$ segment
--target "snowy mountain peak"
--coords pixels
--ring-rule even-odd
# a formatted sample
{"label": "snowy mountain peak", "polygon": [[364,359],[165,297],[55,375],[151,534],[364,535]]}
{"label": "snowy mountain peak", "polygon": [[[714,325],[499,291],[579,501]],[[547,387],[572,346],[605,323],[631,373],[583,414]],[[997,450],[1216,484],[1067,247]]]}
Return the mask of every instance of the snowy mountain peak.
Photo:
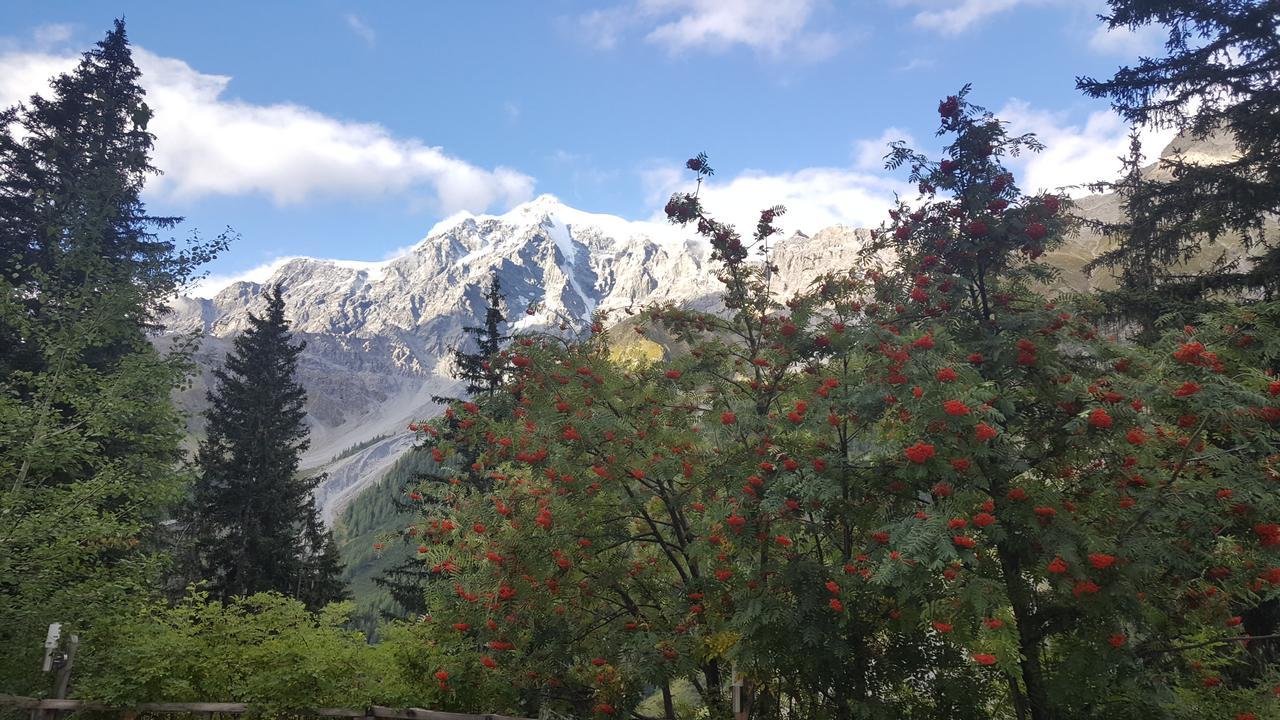
{"label": "snowy mountain peak", "polygon": [[483,214],[475,214],[465,210],[457,212],[436,223],[418,245],[420,247],[434,237],[449,232],[462,225],[473,225],[495,221],[515,225],[539,224],[549,217],[557,216],[570,209],[555,196],[550,194],[542,194],[532,200],[519,204],[501,215]]}
{"label": "snowy mountain peak", "polygon": [[553,216],[564,210],[570,209],[554,195],[544,193],[531,200],[516,206],[500,217],[509,221],[527,217],[544,217]]}

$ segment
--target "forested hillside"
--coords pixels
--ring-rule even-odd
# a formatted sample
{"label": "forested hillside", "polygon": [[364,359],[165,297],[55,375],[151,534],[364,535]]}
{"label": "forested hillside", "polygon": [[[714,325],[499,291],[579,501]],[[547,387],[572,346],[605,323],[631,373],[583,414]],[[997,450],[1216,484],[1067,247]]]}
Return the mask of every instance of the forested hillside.
{"label": "forested hillside", "polygon": [[388,590],[376,584],[374,579],[417,559],[417,546],[409,539],[401,540],[400,535],[415,519],[414,502],[409,498],[410,488],[416,487],[421,475],[436,469],[437,465],[426,451],[410,451],[401,457],[378,482],[349,505],[335,524],[335,533],[344,561],[344,576],[356,601],[356,622],[362,631],[374,636],[378,624],[388,618],[405,619],[411,615],[411,611],[397,603]]}

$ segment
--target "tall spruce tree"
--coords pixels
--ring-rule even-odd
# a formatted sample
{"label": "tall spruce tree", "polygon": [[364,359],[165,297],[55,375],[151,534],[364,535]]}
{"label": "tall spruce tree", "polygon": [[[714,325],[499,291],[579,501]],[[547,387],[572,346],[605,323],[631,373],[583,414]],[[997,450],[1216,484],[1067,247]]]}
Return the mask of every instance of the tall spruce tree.
{"label": "tall spruce tree", "polygon": [[[1141,233],[1117,237],[1118,247],[1110,254],[1106,264],[1134,266],[1147,258],[1165,268],[1141,305],[1156,308],[1168,297],[1178,304],[1215,294],[1274,296],[1280,289],[1280,246],[1266,231],[1280,209],[1280,68],[1280,4],[1275,0],[1109,0],[1109,14],[1102,18],[1110,29],[1138,30],[1151,24],[1168,29],[1165,57],[1141,58],[1135,65],[1122,67],[1110,79],[1077,78],[1077,86],[1089,97],[1110,99],[1113,108],[1134,125],[1176,128],[1187,138],[1203,139],[1218,133],[1235,143],[1236,157],[1206,164],[1176,154],[1161,161],[1172,177],[1167,181],[1130,183],[1129,207],[1142,207],[1151,220]],[[1209,257],[1206,269],[1192,270],[1185,262],[1202,254],[1206,243],[1228,235],[1237,235],[1251,256],[1247,262],[1220,263]]]}
{"label": "tall spruce tree", "polygon": [[[1156,292],[1157,286],[1163,285],[1169,290],[1171,269],[1179,258],[1159,255],[1162,247],[1150,241],[1158,219],[1140,198],[1150,182],[1155,182],[1144,177],[1144,156],[1140,136],[1136,128],[1130,132],[1129,153],[1123,157],[1121,175],[1117,180],[1095,183],[1090,188],[1096,192],[1112,192],[1120,199],[1120,218],[1115,221],[1087,218],[1084,223],[1113,242],[1112,247],[1096,256],[1082,267],[1086,274],[1091,274],[1102,268],[1112,269],[1118,278],[1117,288],[1099,291],[1098,296],[1113,319],[1137,325],[1137,339],[1145,344],[1157,338],[1157,320],[1170,311],[1184,309],[1173,301],[1173,296]],[[1194,304],[1195,299],[1184,299],[1182,304]]]}
{"label": "tall spruce tree", "polygon": [[[462,344],[454,350],[454,377],[464,382],[466,397],[471,399],[497,396],[510,375],[510,368],[503,357],[502,351],[504,344],[511,338],[506,333],[505,298],[498,275],[495,270],[490,276],[489,285],[483,296],[486,302],[482,325],[463,327],[464,338]],[[488,482],[483,475],[475,475],[467,479],[472,485],[481,487]],[[432,396],[434,401],[440,403],[456,402],[459,398]],[[446,417],[444,423],[451,427],[458,421],[456,417]],[[474,339],[475,349],[467,351],[466,338]]]}
{"label": "tall spruce tree", "polygon": [[107,624],[156,587],[160,569],[158,523],[180,495],[186,478],[179,470],[184,423],[169,397],[188,377],[190,343],[180,341],[168,355],[158,352],[145,336],[176,289],[193,276],[199,264],[225,246],[225,238],[181,250],[155,235],[178,220],[148,215],[140,196],[145,180],[157,172],[149,162],[153,139],[147,128],[151,117],[122,21],[69,72],[53,79],[48,92],[0,113],[0,478],[0,648],[0,693],[37,694],[45,691],[35,669],[48,623],[63,622],[65,631],[82,633]]}
{"label": "tall spruce tree", "polygon": [[267,307],[262,315],[249,314],[250,327],[236,338],[223,368],[215,371],[216,387],[208,393],[207,434],[197,453],[198,478],[193,492],[194,533],[199,576],[208,580],[217,596],[224,599],[272,590],[296,597],[314,608],[345,596],[331,533],[323,528],[311,494],[321,478],[303,478],[298,474],[299,456],[310,445],[305,424],[305,391],[296,379],[297,360],[306,343],[293,344],[279,285],[266,292]]}
{"label": "tall spruce tree", "polygon": [[483,325],[463,327],[464,333],[475,340],[476,348],[472,353],[459,348],[454,352],[456,367],[455,377],[466,382],[466,391],[469,396],[492,395],[498,391],[504,379],[497,358],[502,346],[509,338],[503,331],[506,318],[503,308],[505,300],[497,272],[492,272],[489,287],[484,296],[486,303]]}
{"label": "tall spruce tree", "polygon": [[[511,338],[506,333],[505,299],[497,272],[492,272],[484,297],[486,304],[481,325],[463,327],[464,345],[454,350],[454,377],[464,382],[468,398],[496,396],[508,377],[500,354],[504,344]],[[374,583],[388,592],[392,599],[407,612],[417,614],[426,613],[424,587],[432,578],[432,573],[417,558],[410,558],[386,570],[374,579]],[[417,473],[400,489],[400,495],[409,497],[409,487],[426,482],[448,482],[450,478],[437,473],[438,463],[430,460],[426,469]],[[397,498],[393,500],[399,510],[421,511],[418,501],[407,501]],[[469,485],[482,486],[489,481],[479,474],[467,477]],[[467,351],[464,338],[473,338],[476,349]],[[456,399],[436,396],[433,401],[445,403]],[[414,544],[417,539],[406,534],[403,542]],[[422,452],[426,448],[418,447],[413,452]],[[463,465],[469,467],[474,458]]]}

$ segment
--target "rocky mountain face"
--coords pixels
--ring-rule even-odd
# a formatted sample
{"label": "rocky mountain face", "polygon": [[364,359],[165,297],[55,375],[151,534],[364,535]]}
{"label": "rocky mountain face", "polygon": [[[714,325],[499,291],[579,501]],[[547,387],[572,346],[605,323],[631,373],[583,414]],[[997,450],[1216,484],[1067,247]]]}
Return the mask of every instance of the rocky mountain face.
{"label": "rocky mountain face", "polygon": [[[166,323],[169,334],[199,331],[205,338],[197,358],[203,372],[179,400],[190,411],[199,412],[212,379],[208,371],[222,363],[234,336],[246,328],[248,315],[264,309],[263,288],[274,283],[282,285],[295,337],[308,343],[300,359],[300,378],[307,390],[311,447],[302,460],[305,468],[329,473],[316,496],[330,519],[410,445],[405,424],[435,413],[431,397],[456,391],[450,368],[451,352],[463,339],[462,327],[479,323],[485,304],[482,295],[491,272],[498,273],[514,328],[557,328],[565,317],[581,322],[598,310],[609,311],[663,302],[711,305],[719,286],[708,266],[709,246],[692,239],[693,233],[659,223],[637,222],[575,210],[546,194],[501,216],[458,216],[440,224],[406,255],[380,264],[297,258],[285,263],[264,283],[235,282],[212,298],[181,298]],[[788,294],[807,286],[817,268],[850,267],[866,231],[832,227],[810,237],[798,233],[776,245],[777,289]],[[338,459],[343,450],[382,435],[391,435]],[[197,437],[203,431],[196,415],[191,429]]]}
{"label": "rocky mountain face", "polygon": [[[326,517],[332,519],[364,488],[373,483],[412,442],[404,429],[408,422],[435,414],[432,395],[449,395],[458,389],[450,376],[450,353],[463,339],[463,326],[479,324],[484,310],[483,290],[492,271],[498,273],[514,329],[557,328],[565,317],[581,322],[598,310],[610,311],[668,301],[705,307],[714,307],[719,285],[709,264],[709,248],[686,229],[575,210],[546,194],[499,216],[457,216],[436,225],[414,249],[391,261],[372,263],[296,258],[281,266],[265,284],[239,282],[208,298],[181,298],[168,321],[168,333],[197,331],[206,336],[197,359],[203,372],[180,400],[190,411],[201,411],[213,368],[222,362],[234,336],[246,327],[248,313],[262,311],[264,285],[281,284],[295,336],[308,344],[300,360],[301,381],[307,390],[311,447],[302,460],[305,469],[329,474],[316,493]],[[778,270],[772,281],[781,297],[805,289],[818,272],[856,266],[856,255],[870,238],[867,230],[833,226],[810,236],[798,233],[778,242],[771,253]],[[1104,248],[1106,240],[1085,231],[1048,259],[1063,269],[1063,283],[1080,289],[1107,279],[1083,277],[1078,268]],[[1119,216],[1120,202],[1110,194],[1081,198],[1078,206],[1085,215],[1112,220]],[[1211,159],[1231,148],[1191,147]],[[197,415],[191,431],[198,437],[201,433]]]}

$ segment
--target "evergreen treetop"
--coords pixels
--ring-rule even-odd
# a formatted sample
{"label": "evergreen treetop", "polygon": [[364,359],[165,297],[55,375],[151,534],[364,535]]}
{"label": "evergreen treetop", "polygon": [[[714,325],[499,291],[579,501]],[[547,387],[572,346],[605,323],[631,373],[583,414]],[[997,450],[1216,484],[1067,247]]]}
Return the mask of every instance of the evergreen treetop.
{"label": "evergreen treetop", "polygon": [[[115,303],[98,321],[120,326],[112,348],[98,347],[94,363],[110,362],[141,342],[143,331],[153,325],[176,290],[192,277],[196,267],[226,247],[225,237],[179,250],[171,240],[159,238],[155,232],[175,226],[182,219],[148,214],[140,196],[145,181],[160,172],[149,162],[154,138],[147,128],[153,113],[147,105],[122,21],[118,20],[106,37],[84,55],[74,71],[54,78],[49,96],[33,95],[26,104],[0,111],[0,251],[0,274],[13,285],[29,317],[35,321],[53,305],[74,305],[81,293],[92,293],[96,304]],[[0,370],[32,368],[35,358],[7,327],[0,343]],[[74,309],[83,315],[93,314],[94,308],[84,306]]]}
{"label": "evergreen treetop", "polygon": [[[464,340],[454,351],[454,377],[464,382],[466,393],[469,397],[494,394],[502,385],[504,377],[496,358],[511,336],[504,334],[506,319],[504,311],[505,300],[497,272],[492,272],[488,287],[483,296],[486,302],[482,324],[477,326],[463,326]],[[467,337],[474,339],[476,347],[474,351],[468,352],[465,347]],[[435,398],[439,402],[448,402],[454,398]]]}
{"label": "evergreen treetop", "polygon": [[1154,24],[1168,28],[1164,57],[1141,57],[1136,64],[1120,68],[1110,79],[1077,78],[1077,87],[1090,97],[1110,99],[1114,109],[1133,124],[1175,128],[1193,140],[1221,133],[1234,143],[1238,155],[1212,163],[1201,163],[1176,154],[1161,160],[1172,176],[1167,182],[1131,184],[1130,207],[1145,206],[1151,217],[1158,219],[1111,254],[1110,261],[1121,262],[1131,253],[1132,264],[1144,256],[1168,266],[1194,258],[1207,242],[1229,233],[1238,233],[1252,256],[1250,264],[1217,263],[1202,273],[1180,268],[1158,283],[1180,296],[1202,296],[1216,291],[1237,292],[1253,290],[1272,296],[1280,286],[1280,251],[1264,229],[1280,208],[1280,152],[1275,139],[1280,136],[1280,8],[1274,0],[1109,0],[1109,15],[1102,17],[1109,29],[1135,30]]}

